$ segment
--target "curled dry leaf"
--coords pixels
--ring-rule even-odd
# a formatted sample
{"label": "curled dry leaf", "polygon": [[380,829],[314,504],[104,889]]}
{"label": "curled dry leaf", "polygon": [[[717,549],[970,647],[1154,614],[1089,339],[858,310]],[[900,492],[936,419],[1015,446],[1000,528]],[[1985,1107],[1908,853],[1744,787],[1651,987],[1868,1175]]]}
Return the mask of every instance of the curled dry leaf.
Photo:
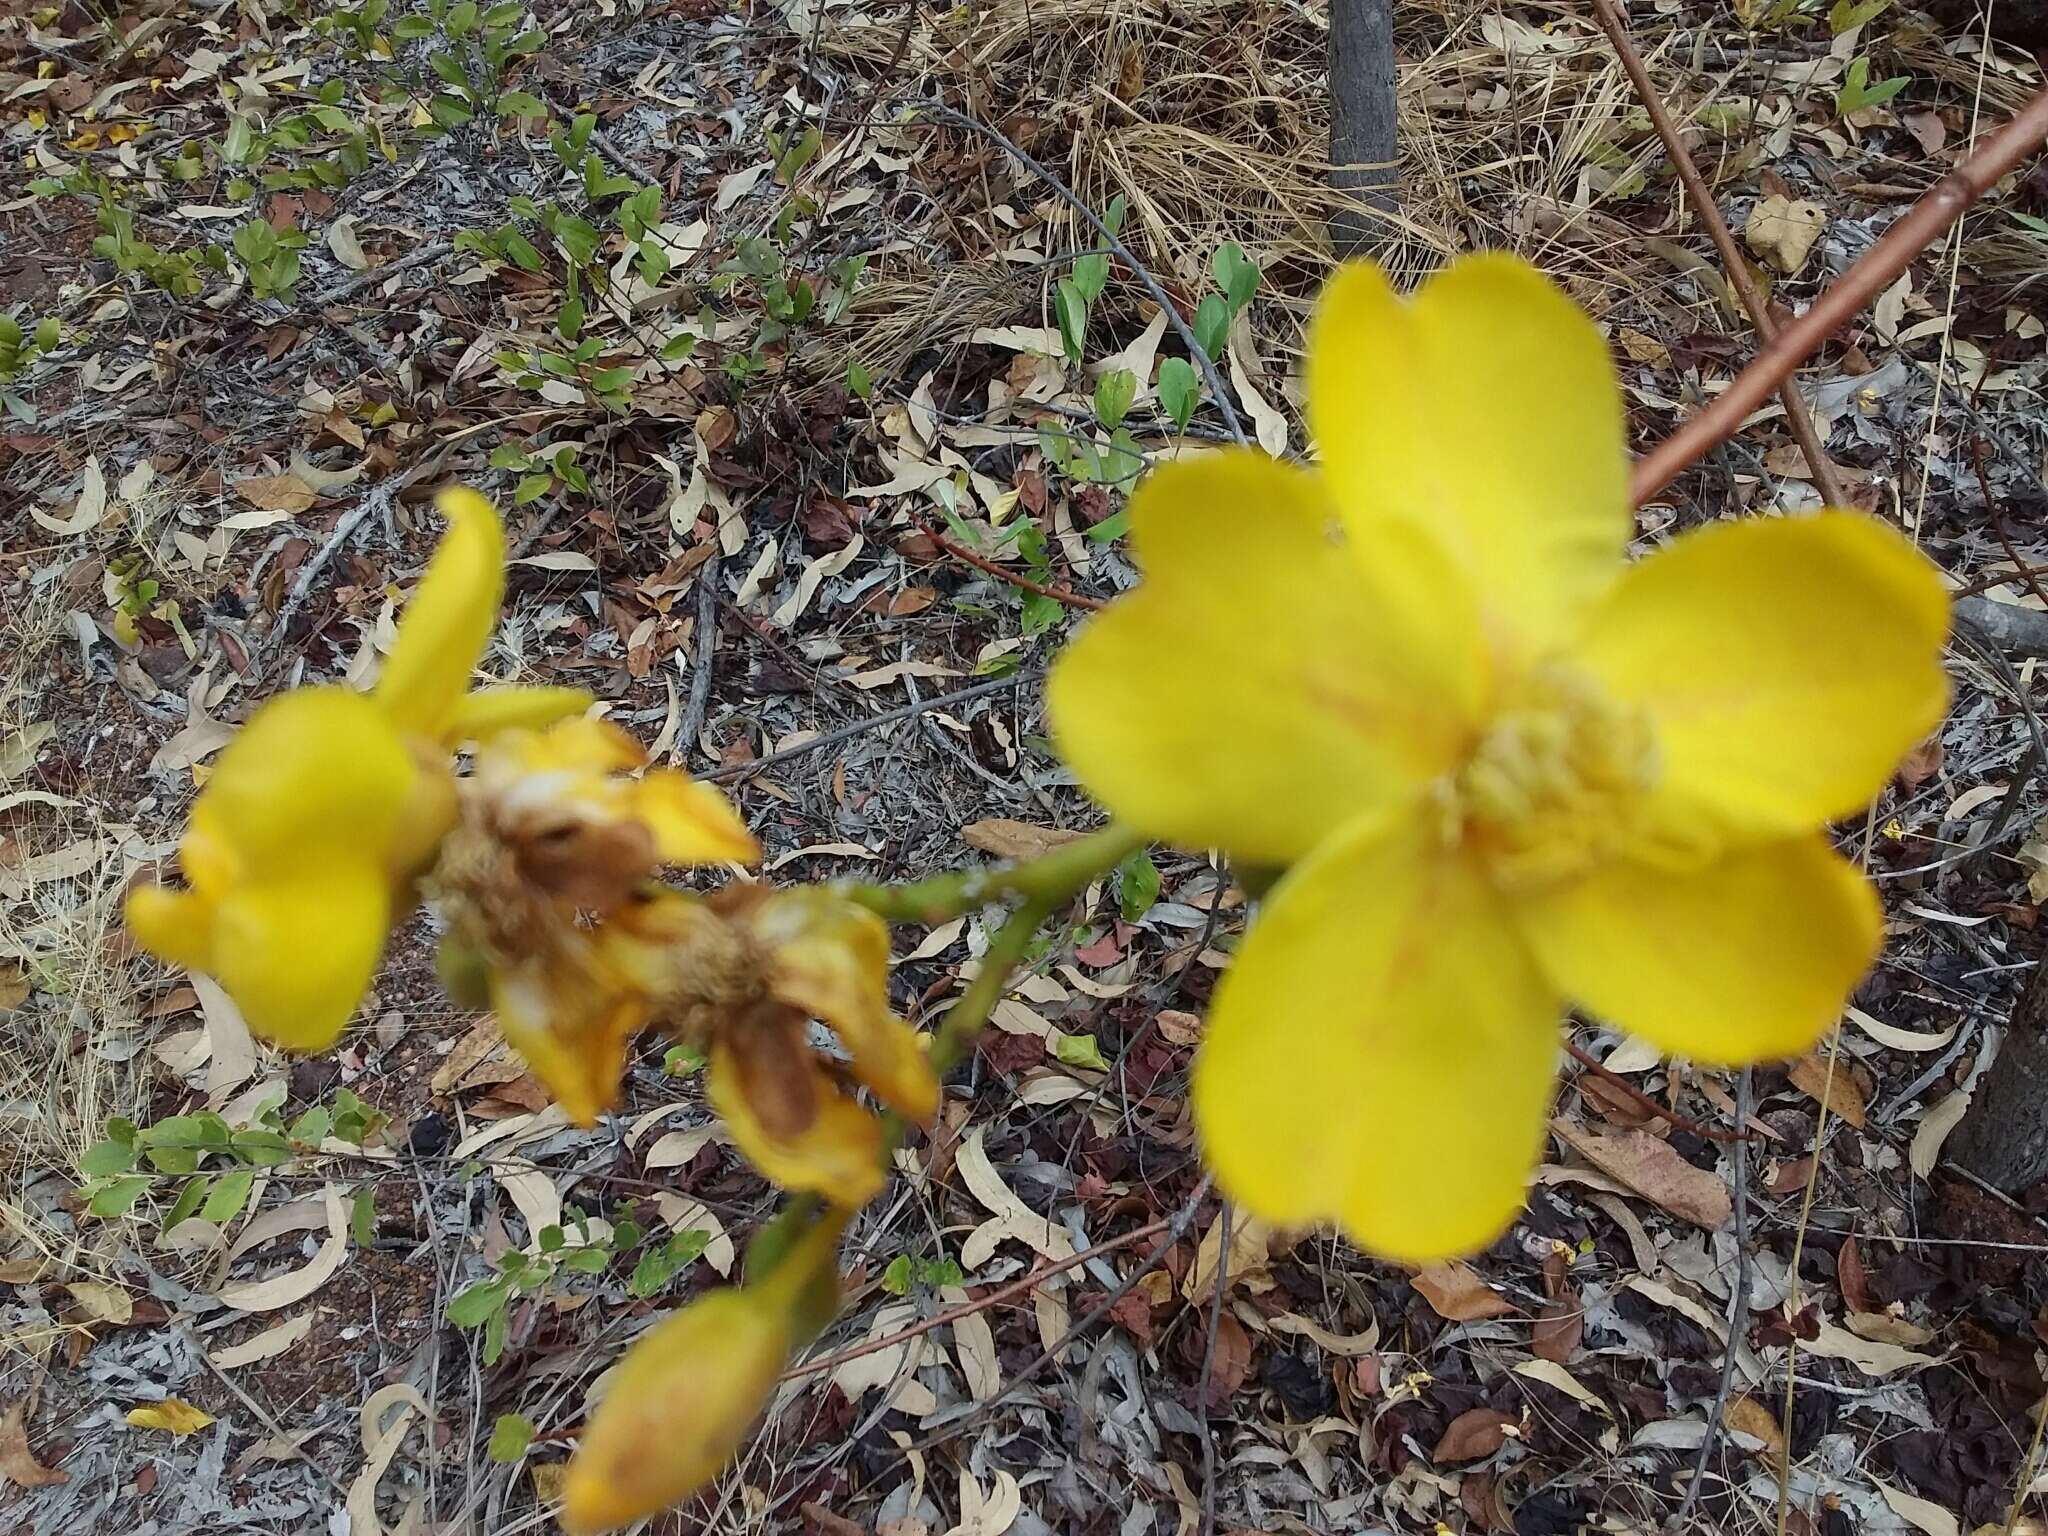
{"label": "curled dry leaf", "polygon": [[1915,1175],[1924,1180],[1929,1178],[1940,1158],[1942,1148],[1948,1137],[1961,1122],[1969,1107],[1972,1097],[1969,1091],[1958,1090],[1947,1095],[1924,1112],[1909,1147],[1909,1163]]}
{"label": "curled dry leaf", "polygon": [[1777,1417],[1768,1407],[1751,1397],[1743,1396],[1729,1401],[1723,1412],[1723,1422],[1728,1431],[1748,1436],[1760,1442],[1766,1455],[1774,1465],[1782,1461],[1784,1442]]}
{"label": "curled dry leaf", "polygon": [[9,1406],[0,1419],[0,1476],[16,1486],[28,1488],[69,1482],[69,1474],[60,1469],[42,1465],[36,1460],[27,1443],[25,1429],[26,1403],[19,1401]]}
{"label": "curled dry leaf", "polygon": [[1867,1118],[1867,1106],[1847,1059],[1837,1055],[1831,1062],[1827,1052],[1815,1051],[1795,1062],[1788,1072],[1788,1079],[1794,1087],[1825,1107],[1830,1113],[1857,1129],[1864,1128]]}
{"label": "curled dry leaf", "polygon": [[1448,1425],[1430,1455],[1431,1462],[1439,1465],[1479,1460],[1499,1450],[1518,1421],[1516,1416],[1496,1408],[1481,1406],[1462,1412]]}
{"label": "curled dry leaf", "polygon": [[1036,858],[1084,837],[1086,833],[1054,828],[1044,828],[1009,818],[991,818],[969,823],[961,828],[960,836],[970,847],[1006,859],[1029,859]]}
{"label": "curled dry leaf", "polygon": [[1644,1131],[1632,1131],[1617,1135],[1599,1135],[1560,1117],[1551,1123],[1559,1136],[1597,1168],[1674,1215],[1712,1231],[1727,1223],[1732,1211],[1732,1196],[1721,1177],[1687,1163],[1671,1145]]}
{"label": "curled dry leaf", "polygon": [[1450,1321],[1464,1322],[1508,1315],[1516,1310],[1512,1302],[1491,1289],[1471,1266],[1460,1260],[1426,1266],[1411,1277],[1411,1282],[1438,1315]]}

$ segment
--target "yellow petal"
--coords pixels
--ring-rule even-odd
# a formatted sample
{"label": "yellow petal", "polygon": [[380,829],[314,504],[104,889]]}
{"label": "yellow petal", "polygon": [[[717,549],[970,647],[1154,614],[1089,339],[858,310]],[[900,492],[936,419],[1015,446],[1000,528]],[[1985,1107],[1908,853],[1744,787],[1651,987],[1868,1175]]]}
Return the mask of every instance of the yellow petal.
{"label": "yellow petal", "polygon": [[770,1132],[745,1096],[737,1060],[731,1047],[722,1041],[713,1045],[707,1069],[706,1088],[708,1104],[724,1123],[742,1154],[770,1181],[787,1190],[815,1192],[835,1205],[857,1208],[879,1193],[883,1183],[880,1123],[841,1093],[815,1064],[791,1062],[790,1069],[814,1072],[815,1112],[806,1129],[783,1137]]}
{"label": "yellow petal", "polygon": [[441,491],[435,503],[450,525],[401,618],[395,643],[376,688],[376,699],[403,731],[438,736],[467,685],[497,620],[504,584],[505,549],[502,525],[492,504],[475,492],[460,486]]}
{"label": "yellow petal", "polygon": [[576,1125],[588,1127],[615,1104],[629,1042],[645,1022],[645,1008],[636,995],[611,983],[599,957],[565,939],[561,954],[492,972],[489,992],[501,1033]]}
{"label": "yellow petal", "polygon": [[1870,884],[1817,836],[1739,849],[1705,868],[1680,875],[1636,864],[1614,864],[1563,888],[1521,900],[1517,921],[1556,986],[1576,1003],[1666,1051],[1711,1064],[1740,1064],[1792,1057],[1804,1052],[1840,1014],[1852,987],[1875,958],[1881,941],[1881,910]]}
{"label": "yellow petal", "polygon": [[160,1430],[182,1437],[212,1425],[215,1421],[213,1416],[181,1399],[167,1398],[154,1403],[129,1410],[125,1416],[126,1422],[133,1427]]}
{"label": "yellow petal", "polygon": [[272,870],[287,871],[311,861],[324,849],[375,859],[392,846],[395,831],[419,785],[420,769],[379,709],[364,695],[339,686],[291,690],[262,706],[223,751],[193,812],[191,840],[204,854],[189,863],[187,872],[203,890]]}
{"label": "yellow petal", "polygon": [[1558,635],[1572,613],[1614,579],[1631,530],[1623,410],[1606,343],[1585,313],[1532,266],[1506,254],[1458,259],[1425,283],[1410,302],[1399,300],[1378,268],[1361,263],[1343,267],[1325,289],[1307,341],[1308,417],[1333,493],[1363,555],[1370,562],[1388,521],[1416,520],[1436,533],[1477,583],[1489,628],[1503,648],[1524,655]]}
{"label": "yellow petal", "polygon": [[1363,824],[1349,829],[1292,869],[1267,900],[1217,993],[1195,1067],[1191,1096],[1203,1147],[1223,1192],[1261,1221],[1290,1228],[1334,1219],[1363,1247],[1385,1258],[1420,1264],[1475,1250],[1494,1240],[1524,1203],[1526,1180],[1542,1145],[1556,1062],[1558,996],[1519,941],[1486,880],[1467,862],[1440,852],[1418,828],[1382,836]]}
{"label": "yellow petal", "polygon": [[210,971],[237,1003],[252,1033],[288,1049],[311,1052],[331,1045],[354,1012],[376,970],[390,926],[390,890],[383,869],[365,861],[307,863],[305,869],[290,877],[239,886],[221,898],[215,909]]}
{"label": "yellow petal", "polygon": [[1249,453],[1228,452],[1163,466],[1142,483],[1130,505],[1134,546],[1146,580],[1087,625],[1059,658],[1048,684],[1048,708],[1059,749],[1097,800],[1147,833],[1190,847],[1218,846],[1257,862],[1289,863],[1359,810],[1407,799],[1460,750],[1485,684],[1479,634],[1466,592],[1440,550],[1406,524],[1376,534],[1359,559],[1334,536],[1335,512],[1319,477]]}
{"label": "yellow petal", "polygon": [[503,686],[480,689],[463,695],[451,708],[442,723],[441,738],[451,745],[467,741],[486,742],[502,732],[513,730],[540,730],[582,713],[593,701],[593,696],[580,688]]}
{"label": "yellow petal", "polygon": [[927,1124],[938,1109],[940,1086],[917,1034],[890,1012],[887,987],[890,946],[887,926],[874,914],[822,889],[795,889],[770,895],[751,913],[752,930],[774,957],[774,997],[832,1025],[852,1055],[854,1075],[888,1106],[917,1124]]}
{"label": "yellow petal", "polygon": [[659,857],[666,865],[691,866],[727,861],[754,863],[760,858],[761,848],[730,800],[714,786],[673,771],[655,769],[631,787],[630,811],[654,833]]}
{"label": "yellow petal", "polygon": [[173,890],[149,883],[131,888],[124,903],[124,917],[131,935],[146,949],[169,964],[192,970],[209,971],[212,957],[213,907],[209,900],[193,892]]}
{"label": "yellow petal", "polygon": [[1740,839],[1784,837],[1858,810],[1876,794],[1906,751],[1929,732],[1946,708],[1947,686],[1939,657],[1948,626],[1948,602],[1933,569],[1900,535],[1863,513],[1831,512],[1814,516],[1722,523],[1684,536],[1633,566],[1594,612],[1576,648],[1580,659],[1617,696],[1643,704],[1653,719],[1662,764],[1661,815],[1676,826],[1694,817],[1711,833]]}
{"label": "yellow petal", "polygon": [[605,1396],[590,1419],[565,1479],[560,1521],[575,1536],[609,1530],[673,1505],[713,1478],[735,1454],[766,1404],[791,1349],[790,1321],[785,1309],[745,1288],[718,1290],[695,1301],[636,1341],[617,1367]]}

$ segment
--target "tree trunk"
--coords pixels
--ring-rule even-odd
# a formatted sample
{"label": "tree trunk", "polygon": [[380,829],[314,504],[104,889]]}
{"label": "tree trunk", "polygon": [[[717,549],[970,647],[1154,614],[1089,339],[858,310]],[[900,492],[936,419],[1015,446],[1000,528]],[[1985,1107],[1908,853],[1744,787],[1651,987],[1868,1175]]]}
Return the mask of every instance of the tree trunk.
{"label": "tree trunk", "polygon": [[1950,1157],[1960,1166],[1997,1189],[2008,1192],[2025,1189],[2048,1177],[2048,964],[2036,964],[2015,1007],[1997,1057],[1980,1080],[1971,1103],[1947,1148]]}
{"label": "tree trunk", "polygon": [[1331,240],[1340,260],[1364,254],[1392,235],[1399,204],[1396,79],[1391,0],[1330,0],[1329,43],[1329,84],[1331,100],[1330,154],[1333,188],[1356,205],[1337,212],[1330,221]]}

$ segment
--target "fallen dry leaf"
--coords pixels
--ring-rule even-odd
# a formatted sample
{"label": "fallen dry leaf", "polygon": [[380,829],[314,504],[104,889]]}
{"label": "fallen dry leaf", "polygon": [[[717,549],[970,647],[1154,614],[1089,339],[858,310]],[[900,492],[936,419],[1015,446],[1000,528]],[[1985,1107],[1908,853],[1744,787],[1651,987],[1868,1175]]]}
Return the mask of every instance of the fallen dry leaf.
{"label": "fallen dry leaf", "polygon": [[1723,1423],[1729,1431],[1747,1435],[1761,1442],[1767,1455],[1773,1464],[1781,1462],[1783,1455],[1783,1439],[1777,1417],[1771,1410],[1751,1397],[1743,1396],[1729,1402],[1723,1412]]}
{"label": "fallen dry leaf", "polygon": [[178,1398],[166,1398],[159,1402],[131,1409],[126,1415],[126,1422],[133,1427],[166,1431],[181,1437],[205,1428],[215,1422],[213,1416]]}
{"label": "fallen dry leaf", "polygon": [[[1209,1371],[1204,1394],[1207,1405],[1213,1409],[1227,1403],[1244,1384],[1250,1373],[1252,1350],[1249,1334],[1233,1315],[1226,1311],[1217,1315],[1214,1351],[1209,1360]],[[1201,1347],[1206,1351],[1207,1341],[1204,1337]]]}
{"label": "fallen dry leaf", "polygon": [[1928,1536],[1959,1536],[1960,1522],[1955,1514],[1930,1500],[1891,1487],[1872,1476],[1871,1482],[1892,1512]]}
{"label": "fallen dry leaf", "polygon": [[1838,1056],[1831,1067],[1827,1054],[1815,1050],[1792,1065],[1788,1072],[1788,1079],[1795,1088],[1826,1107],[1829,1113],[1858,1129],[1865,1127],[1868,1107],[1846,1060]]}
{"label": "fallen dry leaf", "polygon": [[1560,1364],[1566,1363],[1578,1347],[1583,1334],[1585,1312],[1581,1301],[1568,1288],[1555,1299],[1546,1304],[1538,1315],[1531,1337],[1531,1349],[1538,1357]]}
{"label": "fallen dry leaf", "polygon": [[1862,1338],[1832,1324],[1821,1323],[1816,1337],[1804,1341],[1800,1346],[1803,1352],[1822,1357],[1847,1361],[1869,1376],[1885,1376],[1903,1370],[1938,1364],[1936,1358],[1894,1344]]}
{"label": "fallen dry leaf", "polygon": [[1004,858],[1021,860],[1039,857],[1086,836],[1081,832],[1039,827],[1009,818],[992,818],[969,823],[961,828],[961,837],[970,847]]}
{"label": "fallen dry leaf", "polygon": [[1720,1228],[1731,1216],[1733,1198],[1721,1177],[1688,1164],[1671,1145],[1644,1131],[1631,1131],[1616,1135],[1599,1135],[1560,1117],[1551,1123],[1559,1136],[1597,1168],[1670,1213],[1711,1231]]}
{"label": "fallen dry leaf", "polygon": [[1518,1423],[1517,1417],[1499,1409],[1482,1406],[1462,1412],[1448,1425],[1430,1455],[1431,1463],[1442,1464],[1477,1460],[1495,1453],[1505,1442],[1510,1429]]}
{"label": "fallen dry leaf", "polygon": [[1844,1322],[1848,1329],[1860,1337],[1875,1342],[1911,1348],[1929,1343],[1935,1336],[1933,1331],[1900,1316],[1887,1312],[1850,1311],[1844,1314]]}
{"label": "fallen dry leaf", "polygon": [[1511,1314],[1516,1310],[1513,1303],[1490,1288],[1471,1266],[1460,1260],[1426,1266],[1411,1277],[1411,1283],[1439,1316],[1451,1321],[1472,1321]]}
{"label": "fallen dry leaf", "polygon": [[1775,194],[1762,198],[1751,210],[1743,234],[1751,250],[1785,276],[1796,274],[1804,265],[1827,222],[1827,214],[1818,204]]}
{"label": "fallen dry leaf", "polygon": [[27,1443],[24,1422],[27,1403],[15,1402],[0,1417],[0,1476],[19,1487],[34,1487],[69,1482],[69,1474],[61,1469],[44,1466],[36,1460]]}
{"label": "fallen dry leaf", "polygon": [[233,489],[243,499],[262,511],[293,515],[306,511],[313,505],[317,494],[312,486],[296,474],[287,473],[277,475],[240,480]]}

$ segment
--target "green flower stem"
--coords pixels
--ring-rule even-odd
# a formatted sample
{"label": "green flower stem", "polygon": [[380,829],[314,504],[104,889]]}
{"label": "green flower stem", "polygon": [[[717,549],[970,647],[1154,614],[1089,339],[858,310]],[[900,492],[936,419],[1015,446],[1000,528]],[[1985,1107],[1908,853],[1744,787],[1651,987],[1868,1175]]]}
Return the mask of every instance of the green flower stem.
{"label": "green flower stem", "polygon": [[994,935],[975,976],[943,1016],[929,1052],[934,1070],[943,1076],[961,1061],[1007,989],[1012,972],[1017,968],[1040,928],[1064,898],[1052,899],[1041,897],[1028,900],[1011,914]]}
{"label": "green flower stem", "polygon": [[1146,844],[1147,838],[1123,824],[1115,823],[1025,862],[949,872],[902,886],[847,884],[839,887],[840,894],[891,921],[937,925],[1002,899],[1021,898],[1028,903],[1056,906]]}

